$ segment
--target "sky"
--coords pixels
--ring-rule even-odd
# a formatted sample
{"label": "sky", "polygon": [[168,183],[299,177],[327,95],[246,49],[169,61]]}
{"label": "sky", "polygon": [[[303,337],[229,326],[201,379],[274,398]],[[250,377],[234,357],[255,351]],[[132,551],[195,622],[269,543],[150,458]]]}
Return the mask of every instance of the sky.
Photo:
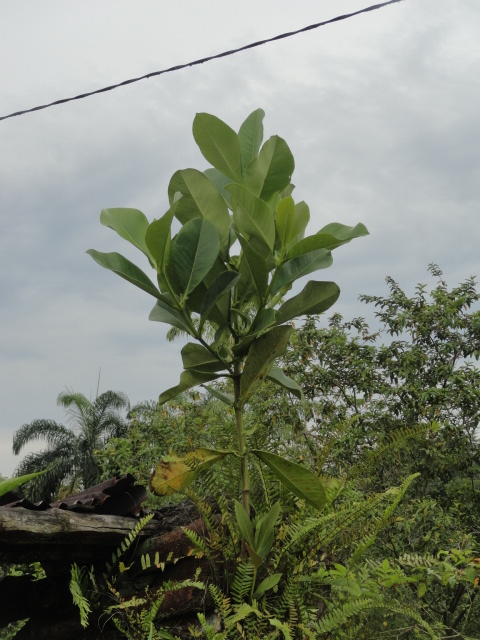
{"label": "sky", "polygon": [[[99,95],[0,122],[0,475],[11,476],[21,457],[11,454],[13,431],[37,418],[66,419],[56,404],[57,395],[68,388],[94,399],[98,388],[126,392],[132,404],[157,398],[161,391],[175,384],[181,371],[180,342],[166,342],[167,325],[147,321],[154,299],[97,265],[85,250],[118,251],[145,268],[140,254],[98,222],[101,209],[116,206],[140,208],[152,221],[168,209],[167,185],[176,169],[207,166],[193,139],[191,129],[196,112],[214,113],[236,130],[248,114],[261,106],[265,111],[265,139],[277,133],[287,141],[295,158],[295,197],[310,204],[310,234],[332,221],[350,225],[364,222],[371,234],[334,251],[334,265],[319,278],[336,281],[343,293],[333,309],[348,318],[363,316],[374,322],[372,311],[357,300],[360,294],[388,295],[385,276],[391,276],[410,294],[418,282],[434,285],[426,267],[433,262],[439,265],[451,287],[479,273],[480,197],[480,3],[476,0],[409,0],[229,57],[151,79]],[[369,5],[358,0],[244,1],[110,0],[67,3],[62,0],[19,0],[0,5],[0,116],[98,88],[298,29]]]}

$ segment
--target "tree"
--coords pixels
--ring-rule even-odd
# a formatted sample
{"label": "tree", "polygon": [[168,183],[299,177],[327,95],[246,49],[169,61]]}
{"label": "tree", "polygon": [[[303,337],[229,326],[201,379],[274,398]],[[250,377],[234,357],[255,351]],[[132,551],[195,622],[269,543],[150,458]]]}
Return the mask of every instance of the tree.
{"label": "tree", "polygon": [[[264,113],[260,108],[248,116],[237,133],[216,117],[205,113],[196,114],[193,125],[193,135],[204,157],[213,166],[202,173],[194,169],[179,170],[172,176],[168,189],[170,207],[163,217],[150,223],[142,212],[134,209],[108,209],[101,212],[101,221],[144,253],[156,273],[157,287],[142,270],[118,253],[88,252],[98,263],[150,294],[157,301],[149,319],[167,323],[194,338],[182,348],[183,371],[179,384],[161,394],[160,404],[200,384],[234,410],[237,432],[237,446],[229,450],[201,449],[191,455],[189,460],[172,459],[161,462],[152,479],[152,486],[159,495],[180,488],[194,477],[193,469],[207,468],[229,456],[235,456],[240,462],[242,504],[237,511],[249,519],[251,487],[247,457],[254,455],[298,496],[317,508],[323,508],[326,500],[325,488],[315,474],[270,452],[251,448],[244,424],[245,408],[265,377],[301,396],[301,389],[275,365],[275,360],[285,352],[292,329],[291,320],[301,316],[325,311],[338,299],[340,288],[333,282],[310,281],[299,294],[288,300],[283,300],[297,279],[332,265],[331,250],[368,233],[363,224],[351,228],[338,223],[328,224],[313,235],[305,237],[305,230],[310,218],[309,209],[305,202],[293,202],[291,178],[294,168],[294,159],[286,141],[274,135],[262,146]],[[207,384],[224,377],[231,381],[231,393],[223,393]],[[174,216],[182,228],[172,240],[171,227]]]}
{"label": "tree", "polygon": [[33,500],[51,500],[57,495],[62,483],[67,485],[66,489],[70,493],[79,488],[86,488],[95,484],[100,480],[101,468],[94,456],[96,450],[103,449],[111,437],[118,437],[125,434],[127,425],[120,412],[129,408],[129,400],[123,393],[108,391],[100,395],[92,402],[82,394],[67,391],[59,394],[57,404],[66,410],[69,426],[59,424],[52,420],[40,419],[24,425],[13,436],[13,453],[17,456],[27,443],[39,439],[45,439],[47,448],[37,453],[30,453],[18,465],[15,475],[22,475],[45,469],[46,473],[33,480],[25,489],[25,496]]}

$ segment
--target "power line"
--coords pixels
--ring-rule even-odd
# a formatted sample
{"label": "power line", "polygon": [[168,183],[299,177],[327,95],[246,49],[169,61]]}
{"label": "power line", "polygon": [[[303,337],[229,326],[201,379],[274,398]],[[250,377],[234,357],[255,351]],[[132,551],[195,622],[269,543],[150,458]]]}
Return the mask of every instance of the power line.
{"label": "power line", "polygon": [[351,18],[358,15],[376,10],[395,3],[401,2],[404,0],[389,0],[389,1],[367,7],[352,13],[341,15],[331,19],[313,24],[291,32],[283,33],[274,37],[251,43],[247,45],[186,63],[150,73],[142,76],[130,79],[99,89],[72,97],[58,100],[50,103],[19,111],[0,117],[0,121],[38,111],[69,102],[83,99],[98,94],[106,92],[153,77],[181,70],[190,67],[198,65],[217,59],[229,56],[276,41],[294,36],[336,22]]}

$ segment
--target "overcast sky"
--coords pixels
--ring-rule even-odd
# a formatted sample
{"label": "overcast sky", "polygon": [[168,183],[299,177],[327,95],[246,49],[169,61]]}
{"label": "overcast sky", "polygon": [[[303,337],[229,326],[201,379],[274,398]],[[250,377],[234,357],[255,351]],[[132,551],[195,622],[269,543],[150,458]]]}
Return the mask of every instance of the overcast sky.
{"label": "overcast sky", "polygon": [[[65,419],[56,405],[56,395],[67,387],[94,398],[101,368],[100,392],[110,389],[126,392],[132,403],[156,398],[160,391],[176,383],[181,370],[178,343],[166,343],[167,326],[147,321],[153,299],[97,265],[85,252],[89,248],[120,252],[142,263],[112,231],[99,225],[100,209],[114,206],[137,207],[151,219],[167,211],[167,183],[177,168],[207,167],[190,133],[195,112],[212,112],[237,129],[245,117],[259,106],[265,110],[265,138],[277,133],[286,139],[295,157],[296,198],[306,200],[311,209],[311,234],[329,222],[367,225],[371,235],[334,251],[334,266],[320,277],[337,281],[343,293],[335,308],[349,318],[370,312],[356,298],[362,293],[386,295],[385,275],[392,275],[410,294],[419,280],[432,285],[426,266],[438,262],[451,286],[479,272],[480,124],[480,3],[476,0],[406,0],[398,4],[220,60],[137,83],[112,92],[0,122],[0,307],[0,473],[11,476],[18,461],[11,453],[13,431],[36,418]],[[367,6],[358,0],[275,1],[175,0],[109,0],[80,2],[17,0],[0,6],[1,99],[0,116],[267,38]]]}

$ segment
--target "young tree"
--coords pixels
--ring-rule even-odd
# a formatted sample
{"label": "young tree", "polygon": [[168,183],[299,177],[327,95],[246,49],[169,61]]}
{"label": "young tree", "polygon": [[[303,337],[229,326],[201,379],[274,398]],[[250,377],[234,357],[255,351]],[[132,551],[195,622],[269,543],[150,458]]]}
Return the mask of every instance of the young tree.
{"label": "young tree", "polygon": [[52,420],[40,419],[24,425],[15,432],[13,440],[13,453],[17,456],[28,442],[43,438],[47,444],[47,448],[37,453],[30,453],[18,465],[16,475],[28,474],[41,470],[47,471],[33,480],[25,487],[24,494],[31,500],[50,500],[54,499],[62,483],[66,483],[70,492],[80,488],[86,488],[95,484],[100,480],[101,468],[95,458],[94,451],[104,448],[110,438],[125,435],[126,423],[120,412],[129,408],[129,400],[123,393],[108,391],[98,396],[92,403],[81,393],[63,392],[57,397],[57,404],[66,410],[69,426],[59,424]]}
{"label": "young tree", "polygon": [[[142,270],[119,254],[90,250],[89,254],[102,266],[113,271],[157,299],[149,319],[170,324],[194,339],[182,348],[183,371],[179,384],[161,394],[159,402],[163,403],[199,384],[234,409],[238,444],[231,450],[201,449],[190,457],[190,461],[168,460],[159,465],[152,479],[152,488],[161,494],[182,486],[193,477],[192,460],[197,472],[231,455],[240,461],[242,507],[237,508],[237,516],[249,519],[251,486],[247,456],[254,456],[271,470],[291,491],[317,508],[323,508],[326,499],[325,490],[319,478],[304,467],[270,452],[251,448],[244,424],[245,408],[259,386],[266,378],[300,396],[301,388],[273,363],[286,349],[292,329],[291,320],[304,315],[321,313],[330,307],[339,296],[339,287],[333,282],[309,281],[301,292],[284,302],[285,297],[297,280],[332,264],[331,251],[357,237],[368,234],[363,224],[351,228],[338,223],[328,224],[313,235],[304,237],[310,214],[305,202],[294,203],[291,180],[295,161],[286,142],[274,135],[262,145],[264,112],[259,108],[247,117],[237,133],[216,117],[205,113],[197,114],[193,124],[193,135],[204,157],[213,166],[202,173],[194,169],[179,170],[172,176],[168,189],[170,207],[163,217],[150,223],[140,211],[132,209],[108,209],[101,212],[101,221],[143,252],[156,272],[157,285],[153,283]],[[207,384],[224,377],[231,381],[231,393],[224,393]],[[175,238],[170,237],[174,216],[182,226]]]}

